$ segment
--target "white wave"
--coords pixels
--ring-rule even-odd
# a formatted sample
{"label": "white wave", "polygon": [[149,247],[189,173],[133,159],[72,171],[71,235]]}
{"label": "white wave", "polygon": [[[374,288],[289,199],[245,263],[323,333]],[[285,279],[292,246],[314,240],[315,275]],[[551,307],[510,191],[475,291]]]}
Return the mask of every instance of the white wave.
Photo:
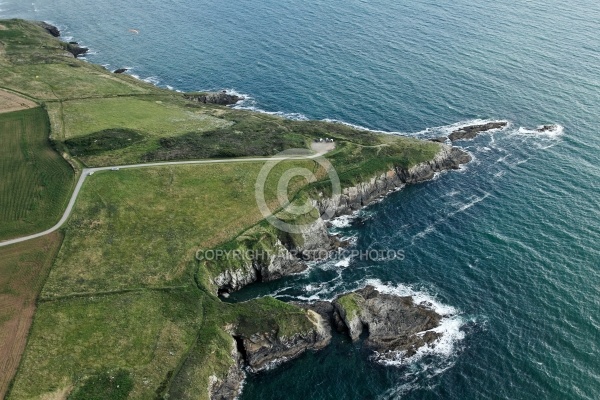
{"label": "white wave", "polygon": [[160,83],[160,79],[159,78],[154,76],[152,76],[142,79],[142,81],[155,85],[155,86],[159,84]]}
{"label": "white wave", "polygon": [[469,202],[460,206],[457,211],[456,211],[450,214],[454,215],[456,214],[464,211],[472,207],[473,206],[489,197],[491,194],[487,192],[485,192],[483,196],[479,197],[475,196],[471,197],[472,200]]}
{"label": "white wave", "polygon": [[505,120],[489,119],[473,119],[457,122],[452,124],[434,127],[427,128],[421,131],[407,134],[413,136],[421,136],[426,138],[430,138],[448,136],[453,132],[460,129],[468,126],[477,125],[481,125],[489,123],[506,122],[508,125],[504,128],[494,129],[484,132],[487,133],[492,133],[506,129],[508,129],[511,125],[510,121]]}
{"label": "white wave", "polygon": [[486,191],[482,196],[473,195],[469,197],[468,202],[464,203],[458,203],[453,204],[456,208],[455,210],[442,217],[430,224],[422,231],[418,233],[413,236],[411,241],[411,245],[415,245],[416,240],[423,238],[435,230],[437,226],[443,223],[455,215],[465,211],[492,195]]}
{"label": "white wave", "polygon": [[349,215],[344,215],[334,218],[329,221],[330,225],[334,228],[345,228],[350,227],[353,221],[358,217],[358,213],[354,213]]}
{"label": "white wave", "polygon": [[[377,362],[386,365],[391,365],[396,366],[409,364],[419,360],[427,355],[433,355],[445,358],[449,358],[456,354],[457,345],[465,338],[465,334],[462,328],[466,322],[458,310],[454,307],[439,302],[435,296],[421,290],[416,290],[407,285],[400,284],[396,286],[385,284],[377,279],[368,279],[365,284],[373,286],[381,293],[395,295],[404,297],[408,296],[412,297],[415,303],[429,308],[442,316],[440,325],[430,331],[437,332],[441,336],[429,346],[424,346],[418,349],[416,353],[410,357],[406,357],[403,352],[393,352],[382,354],[376,354],[375,358]],[[423,336],[426,331],[418,333]]]}
{"label": "white wave", "polygon": [[523,127],[519,127],[515,134],[522,135],[544,137],[551,139],[556,139],[561,137],[564,133],[564,126],[557,124],[553,124],[551,129],[542,131],[539,131],[545,127],[543,125],[539,126],[535,129],[530,129]]}
{"label": "white wave", "polygon": [[352,258],[350,256],[339,261],[334,265],[337,267],[342,267],[346,268],[349,267],[350,263]]}

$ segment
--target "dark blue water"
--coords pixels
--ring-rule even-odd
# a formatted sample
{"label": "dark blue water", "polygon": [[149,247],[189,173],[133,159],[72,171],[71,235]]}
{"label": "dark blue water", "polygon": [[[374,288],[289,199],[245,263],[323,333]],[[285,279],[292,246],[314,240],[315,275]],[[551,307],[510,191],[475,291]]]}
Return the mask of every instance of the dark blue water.
{"label": "dark blue water", "polygon": [[[237,299],[273,294],[285,300],[327,298],[370,282],[385,290],[432,300],[445,315],[446,340],[431,351],[389,367],[372,361],[359,347],[338,336],[332,347],[248,380],[242,399],[420,398],[600,399],[600,56],[600,3],[591,0],[518,2],[478,0],[436,1],[270,1],[143,1],[39,0],[32,4],[14,0],[0,0],[0,15],[49,20],[95,51],[87,59],[114,68],[133,67],[132,73],[158,84],[184,90],[229,88],[253,96],[244,106],[318,119],[335,119],[371,128],[425,136],[450,130],[449,125],[479,119],[508,119],[512,127],[462,144],[476,159],[463,171],[443,174],[433,181],[408,188],[369,208],[339,232],[354,238],[357,249],[382,248],[404,250],[404,261],[367,261],[354,259],[314,266],[307,274],[253,287],[238,294]],[[543,123],[558,123],[563,129],[548,135],[531,134],[531,130]],[[138,28],[139,36],[127,31]]]}

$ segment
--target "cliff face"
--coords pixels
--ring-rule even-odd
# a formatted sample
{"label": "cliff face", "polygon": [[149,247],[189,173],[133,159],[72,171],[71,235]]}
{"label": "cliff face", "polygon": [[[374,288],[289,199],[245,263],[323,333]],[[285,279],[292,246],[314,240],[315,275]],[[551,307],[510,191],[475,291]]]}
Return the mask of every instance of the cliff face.
{"label": "cliff face", "polygon": [[[301,259],[293,254],[300,255],[310,250],[331,249],[337,246],[336,239],[329,235],[325,221],[318,219],[301,232],[296,240],[288,242],[284,245],[280,239],[273,243],[268,257],[260,259],[245,260],[219,274],[213,281],[221,293],[236,291],[254,282],[261,281],[271,281],[285,276],[303,271],[307,266]],[[324,198],[313,200],[313,204],[322,214],[327,210],[331,211],[330,215],[337,216],[347,215],[368,205],[374,201],[407,184],[422,182],[433,178],[435,173],[458,168],[471,160],[470,155],[461,149],[441,144],[441,149],[433,159],[425,163],[419,164],[409,169],[395,168],[368,181],[349,188],[344,189],[340,195],[330,198]]]}
{"label": "cliff face", "polygon": [[262,251],[255,257],[247,259],[241,259],[231,268],[226,269],[213,279],[213,282],[217,287],[220,293],[229,293],[240,289],[254,282],[261,281],[267,282],[275,280],[287,275],[300,272],[307,268],[306,264],[299,259],[293,256],[280,240],[276,239],[271,245],[269,251]]}
{"label": "cliff face", "polygon": [[278,328],[265,332],[244,333],[240,332],[234,327],[230,332],[234,340],[234,344],[231,355],[233,362],[227,374],[222,380],[214,376],[210,378],[208,392],[211,400],[232,400],[239,396],[246,375],[246,371],[254,373],[266,370],[283,362],[291,360],[309,350],[320,350],[329,344],[331,340],[331,329],[327,320],[317,313],[309,309],[305,313],[310,327],[289,336],[282,335]]}
{"label": "cliff face", "polygon": [[407,184],[414,184],[432,179],[435,173],[447,170],[458,169],[461,165],[469,162],[471,158],[466,152],[461,149],[442,144],[439,152],[431,161],[419,164],[409,169],[395,168],[368,181],[353,187],[344,189],[340,195],[334,197],[315,200],[314,204],[322,213],[327,210],[334,211],[329,215],[339,216],[349,214],[366,206],[374,201]]}
{"label": "cliff face", "polygon": [[422,305],[416,305],[411,297],[402,297],[380,293],[370,285],[363,289],[340,297],[334,301],[333,305],[341,317],[348,329],[350,337],[355,341],[366,331],[368,336],[364,342],[367,347],[380,353],[391,352],[402,352],[408,357],[414,355],[418,349],[435,341],[440,335],[431,330],[439,326],[442,317],[431,309]]}
{"label": "cliff face", "polygon": [[277,331],[265,332],[258,332],[247,336],[243,335],[235,337],[239,344],[238,348],[242,350],[242,354],[245,362],[249,370],[253,372],[258,372],[269,368],[282,362],[293,359],[308,350],[318,350],[323,348],[329,344],[331,339],[331,330],[328,322],[322,316],[311,310],[306,310],[309,320],[315,325],[311,330],[297,333],[290,337],[285,337],[279,336]]}
{"label": "cliff face", "polygon": [[235,104],[244,98],[232,94],[228,94],[225,90],[220,92],[212,92],[196,94],[185,94],[184,97],[189,100],[195,101],[206,104],[231,105]]}

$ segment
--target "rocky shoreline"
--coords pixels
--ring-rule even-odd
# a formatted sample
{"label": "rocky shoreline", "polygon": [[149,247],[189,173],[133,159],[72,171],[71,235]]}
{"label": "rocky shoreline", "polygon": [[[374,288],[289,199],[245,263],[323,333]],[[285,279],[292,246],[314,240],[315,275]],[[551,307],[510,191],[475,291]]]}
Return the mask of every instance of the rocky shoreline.
{"label": "rocky shoreline", "polygon": [[[341,295],[332,302],[296,303],[299,307],[307,310],[307,316],[313,324],[312,329],[289,338],[279,337],[277,331],[267,332],[257,332],[251,335],[240,334],[233,328],[229,331],[234,339],[236,351],[232,356],[235,361],[225,379],[212,378],[209,390],[211,399],[233,399],[240,393],[246,371],[256,373],[297,357],[306,351],[322,349],[330,343],[332,329],[345,333],[354,341],[364,338],[363,346],[381,355],[390,354],[409,357],[415,354],[420,347],[432,345],[441,335],[432,330],[439,326],[442,317],[425,304],[415,304],[412,298],[379,293],[374,287],[369,286],[353,292]],[[323,213],[327,211],[334,217],[350,214],[407,185],[430,180],[437,173],[458,168],[472,159],[464,150],[446,145],[441,145],[441,149],[432,160],[407,169],[397,167],[366,182],[343,190],[338,196],[313,200],[313,205]],[[225,270],[212,280],[220,295],[240,289],[255,282],[272,280],[303,271],[308,265],[297,256],[310,250],[335,248],[341,245],[338,238],[330,235],[325,221],[319,219],[302,232],[301,245],[285,244],[277,239],[268,259],[247,260],[232,268]]]}
{"label": "rocky shoreline", "polygon": [[[314,251],[333,250],[343,245],[338,238],[329,234],[326,221],[317,219],[302,231],[300,240],[288,243],[284,243],[279,239],[272,243],[272,251],[267,259],[261,258],[246,260],[240,260],[239,264],[227,269],[214,278],[213,282],[217,288],[219,294],[229,293],[240,289],[252,283],[262,281],[270,281],[289,275],[301,272],[307,268],[303,255]],[[332,198],[324,197],[312,200],[313,204],[322,215],[329,215],[333,217],[348,215],[369,205],[408,184],[414,184],[432,179],[435,174],[443,171],[457,169],[471,160],[470,155],[463,150],[446,145],[441,145],[441,149],[433,159],[407,169],[396,167],[368,181],[343,190],[341,194]]]}

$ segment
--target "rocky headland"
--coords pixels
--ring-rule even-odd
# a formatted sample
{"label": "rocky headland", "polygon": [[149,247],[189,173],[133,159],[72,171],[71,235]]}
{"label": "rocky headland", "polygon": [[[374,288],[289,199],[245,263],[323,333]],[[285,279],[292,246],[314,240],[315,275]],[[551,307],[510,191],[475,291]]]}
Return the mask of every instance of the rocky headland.
{"label": "rocky headland", "polygon": [[[415,354],[420,347],[432,345],[441,335],[432,330],[439,326],[442,317],[425,304],[415,304],[412,298],[381,293],[371,285],[362,289],[342,295],[331,302],[321,301],[309,304],[295,303],[308,311],[308,317],[313,324],[312,328],[291,337],[282,337],[277,329],[267,332],[239,333],[233,327],[229,330],[236,343],[237,354],[232,356],[235,362],[225,380],[214,381],[210,389],[211,399],[230,399],[235,397],[240,389],[245,372],[257,372],[294,358],[308,350],[318,350],[330,344],[332,329],[346,333],[354,342],[364,338],[363,345],[383,358],[387,355],[409,357]],[[269,256],[243,261],[226,269],[212,279],[217,292],[222,295],[238,290],[254,282],[269,281],[302,271],[308,267],[301,255],[311,250],[322,249],[332,249],[342,245],[336,237],[329,234],[326,222],[320,218],[311,224],[294,240],[273,239],[269,247]],[[433,159],[406,169],[397,167],[356,186],[344,189],[339,196],[313,199],[313,204],[322,214],[326,212],[335,217],[349,214],[366,206],[407,185],[429,180],[438,172],[455,169],[471,160],[470,155],[461,149],[441,144],[441,149]]]}
{"label": "rocky headland", "polygon": [[362,345],[381,359],[413,356],[421,347],[432,346],[441,335],[433,330],[440,326],[442,317],[426,304],[416,304],[411,296],[399,296],[381,293],[371,286],[338,296],[333,302],[323,301],[312,303],[294,303],[305,310],[309,319],[313,325],[310,329],[288,337],[280,335],[277,329],[267,332],[258,332],[251,334],[239,334],[235,328],[229,328],[235,342],[231,356],[234,361],[225,379],[212,379],[209,389],[210,399],[227,400],[234,399],[239,395],[247,372],[256,373],[293,359],[309,350],[320,350],[330,343],[333,329],[340,333],[346,334],[355,342],[362,340]]}

